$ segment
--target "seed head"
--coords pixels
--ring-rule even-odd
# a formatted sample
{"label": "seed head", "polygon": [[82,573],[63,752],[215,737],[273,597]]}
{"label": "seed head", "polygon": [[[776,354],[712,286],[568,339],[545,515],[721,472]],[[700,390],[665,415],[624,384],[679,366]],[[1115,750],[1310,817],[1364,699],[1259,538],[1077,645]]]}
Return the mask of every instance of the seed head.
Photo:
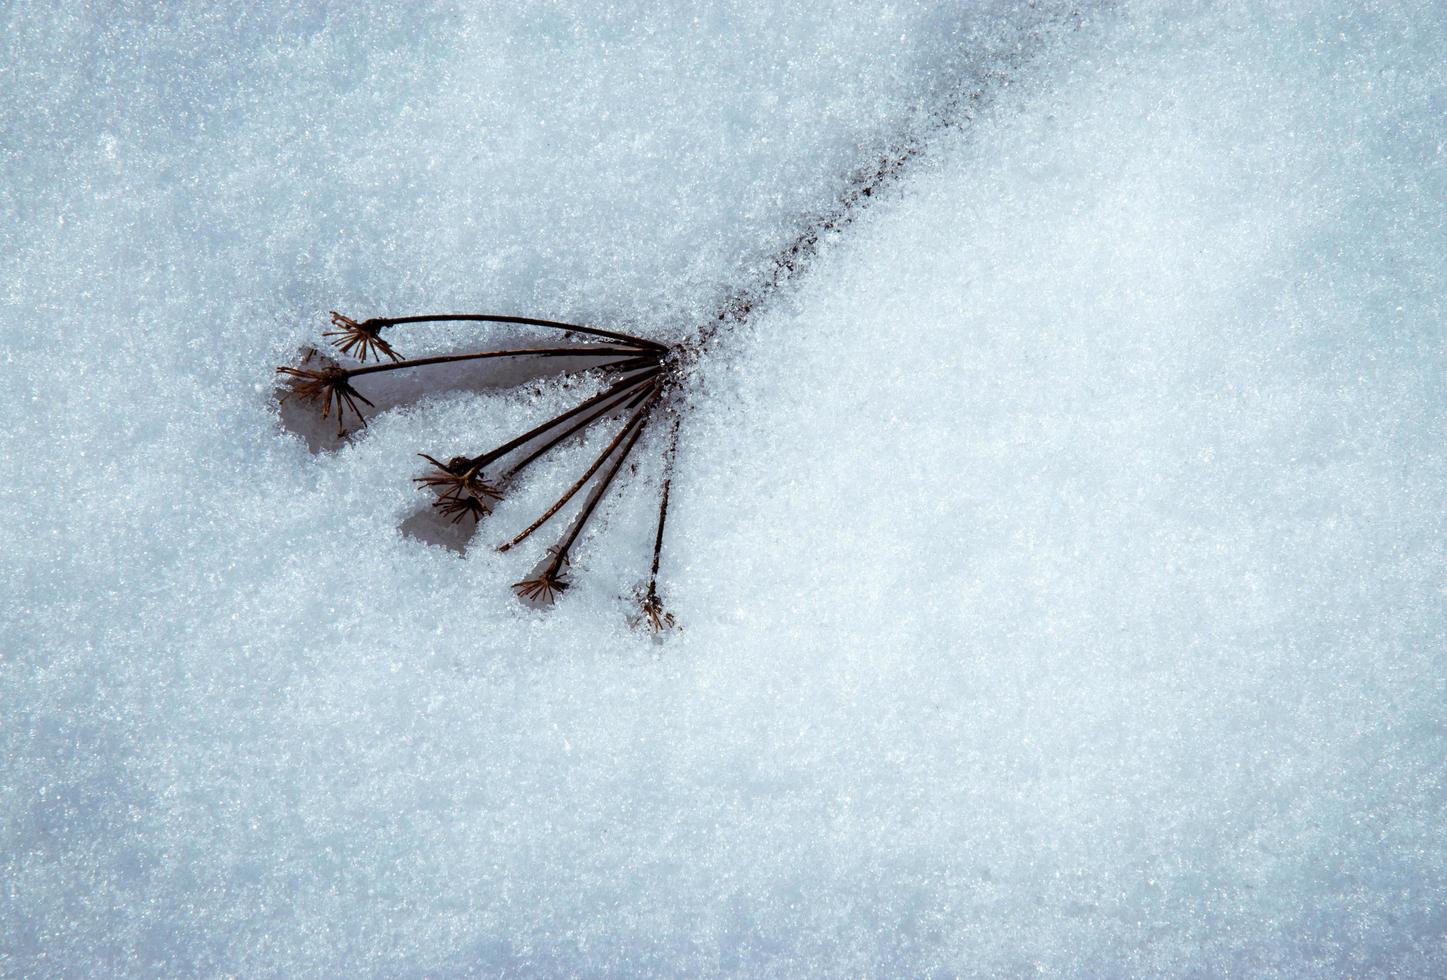
{"label": "seed head", "polygon": [[439,498],[432,504],[455,524],[470,516],[474,522],[491,513],[493,501],[500,500],[502,495],[499,488],[485,479],[479,466],[467,457],[457,456],[445,464],[425,454],[419,454],[433,465],[434,470],[413,480],[437,492]]}
{"label": "seed head", "polygon": [[515,583],[512,587],[521,600],[534,605],[547,605],[555,601],[558,596],[571,585],[561,570],[549,567],[536,577]]}
{"label": "seed head", "polygon": [[350,410],[362,425],[366,427],[366,420],[357,404],[358,400],[373,408],[373,404],[350,385],[347,371],[334,363],[328,363],[323,359],[324,366],[316,369],[288,367],[277,367],[277,373],[287,376],[290,390],[283,397],[283,401],[294,395],[308,402],[321,402],[323,420],[328,419],[335,410],[340,435],[345,433],[345,413]]}
{"label": "seed head", "polygon": [[630,625],[636,629],[646,627],[655,633],[678,628],[674,616],[663,609],[661,602],[656,593],[641,593],[638,597],[641,613],[630,621]]}
{"label": "seed head", "polygon": [[335,338],[332,342],[342,353],[354,355],[364,363],[371,357],[379,361],[385,356],[395,363],[402,359],[386,340],[380,336],[380,331],[388,322],[372,319],[359,322],[332,310],[331,315],[332,324],[336,329],[324,332],[323,337]]}
{"label": "seed head", "polygon": [[491,507],[481,498],[471,495],[463,495],[456,497],[441,497],[432,504],[438,509],[442,516],[448,518],[450,523],[457,524],[469,517],[474,524],[492,512]]}

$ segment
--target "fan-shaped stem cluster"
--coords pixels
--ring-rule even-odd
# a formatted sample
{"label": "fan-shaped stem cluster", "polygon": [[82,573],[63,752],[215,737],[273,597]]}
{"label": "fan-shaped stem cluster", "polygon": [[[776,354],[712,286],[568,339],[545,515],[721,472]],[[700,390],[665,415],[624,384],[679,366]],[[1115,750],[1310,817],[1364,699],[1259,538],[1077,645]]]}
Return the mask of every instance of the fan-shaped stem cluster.
{"label": "fan-shaped stem cluster", "polygon": [[[569,439],[604,419],[626,413],[625,421],[586,469],[542,515],[498,548],[506,552],[525,541],[565,508],[585,488],[589,490],[573,520],[533,576],[513,586],[521,599],[536,604],[548,604],[569,586],[567,570],[573,548],[671,390],[677,368],[676,348],[620,332],[535,318],[482,314],[440,314],[355,320],[333,312],[330,336],[339,350],[363,362],[346,368],[328,359],[278,368],[296,397],[321,404],[323,419],[336,414],[340,434],[345,434],[347,412],[366,425],[359,403],[374,406],[356,387],[356,383],[377,374],[499,358],[584,359],[584,367],[571,370],[597,370],[614,379],[602,391],[493,448],[477,454],[452,456],[447,463],[421,453],[434,469],[415,481],[435,492],[438,512],[454,523],[486,517],[517,475]],[[541,327],[604,341],[477,351],[406,359],[381,334],[402,325],[431,322],[472,322]],[[656,584],[667,500],[666,472],[648,588],[640,596],[647,623],[657,629],[673,623],[658,603]],[[676,416],[664,466],[670,468],[677,431]]]}

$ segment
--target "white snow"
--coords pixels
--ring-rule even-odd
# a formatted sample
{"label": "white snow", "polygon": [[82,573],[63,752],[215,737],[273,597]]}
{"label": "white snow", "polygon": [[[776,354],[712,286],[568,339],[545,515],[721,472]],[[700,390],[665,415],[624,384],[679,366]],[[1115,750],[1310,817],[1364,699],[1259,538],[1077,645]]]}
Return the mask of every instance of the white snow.
{"label": "white snow", "polygon": [[[351,8],[233,5],[12,8],[0,33],[0,381],[0,975],[976,974],[1441,975],[1447,967],[1447,859],[1443,280],[1447,259],[1447,16],[1437,3],[1152,4],[1141,0],[1050,23],[1061,7],[718,4],[661,14],[652,5]],[[701,364],[679,455],[662,586],[685,630],[658,646],[626,629],[624,596],[646,572],[652,489],[639,480],[580,551],[579,586],[546,616],[524,610],[507,592],[528,559],[428,547],[396,530],[419,505],[416,452],[477,451],[592,389],[585,384],[446,396],[384,416],[340,452],[316,454],[279,426],[269,370],[321,329],[322,313],[471,309],[564,316],[683,336],[953,80],[990,78],[991,100],[836,240],[787,293]],[[521,526],[599,439],[537,474],[480,535]]]}

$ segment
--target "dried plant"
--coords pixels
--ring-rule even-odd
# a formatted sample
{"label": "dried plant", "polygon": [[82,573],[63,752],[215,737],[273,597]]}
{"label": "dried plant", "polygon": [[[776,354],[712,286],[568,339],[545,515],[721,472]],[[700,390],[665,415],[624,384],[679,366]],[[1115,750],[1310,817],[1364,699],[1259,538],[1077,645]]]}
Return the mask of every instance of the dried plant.
{"label": "dried plant", "polygon": [[[586,469],[537,519],[498,547],[506,553],[532,536],[586,489],[588,493],[575,518],[534,574],[512,586],[519,598],[532,605],[550,605],[571,585],[567,572],[571,550],[647,429],[665,410],[674,420],[664,448],[665,459],[651,568],[646,586],[635,593],[639,613],[630,621],[636,627],[657,632],[677,628],[673,615],[664,610],[657,587],[678,429],[677,386],[684,364],[693,362],[719,339],[724,324],[744,321],[764,299],[805,266],[825,236],[846,226],[860,207],[920,151],[915,143],[858,173],[854,187],[775,256],[773,267],[754,288],[730,295],[717,317],[703,325],[688,343],[674,346],[616,331],[538,318],[487,314],[433,314],[355,319],[333,311],[326,337],[361,364],[346,369],[327,357],[311,367],[310,354],[301,366],[277,368],[288,380],[290,393],[321,405],[323,419],[336,412],[340,434],[345,434],[345,412],[367,424],[358,403],[376,407],[355,388],[356,380],[375,374],[497,358],[584,358],[597,361],[589,370],[613,379],[601,392],[499,446],[473,456],[455,455],[445,463],[421,453],[433,469],[414,480],[437,495],[433,503],[440,516],[454,524],[480,522],[503,496],[512,478],[570,437],[608,418],[625,413],[625,421]],[[548,328],[569,336],[569,343],[554,346],[489,350],[406,359],[382,333],[410,324],[467,322]]]}
{"label": "dried plant", "polygon": [[570,586],[565,570],[567,563],[566,555],[554,548],[549,550],[553,556],[537,576],[515,583],[512,587],[519,598],[533,605],[549,605]]}
{"label": "dried plant", "polygon": [[288,377],[289,390],[283,399],[294,395],[307,402],[320,402],[322,419],[327,419],[335,412],[340,434],[345,433],[345,412],[350,410],[365,427],[366,421],[357,403],[362,402],[373,408],[373,403],[359,393],[350,383],[352,373],[333,362],[318,368],[293,367],[285,366],[276,368],[278,373]]}
{"label": "dried plant", "polygon": [[[620,413],[626,420],[588,467],[541,516],[498,548],[508,552],[538,531],[586,488],[588,492],[576,516],[533,575],[512,587],[520,599],[532,605],[551,605],[569,586],[568,570],[572,548],[597,511],[667,396],[677,388],[678,350],[647,339],[593,327],[531,318],[477,314],[446,314],[358,320],[332,312],[332,330],[325,332],[340,352],[362,363],[347,368],[312,351],[298,365],[277,368],[289,388],[285,395],[320,404],[323,420],[336,413],[340,434],[345,434],[345,412],[367,424],[359,404],[375,407],[355,386],[359,380],[381,373],[500,358],[580,358],[597,361],[590,369],[612,379],[602,391],[498,446],[475,455],[454,455],[445,462],[422,452],[431,469],[414,480],[435,494],[434,506],[441,517],[453,523],[482,521],[518,474],[577,433]],[[549,328],[585,339],[557,345],[498,349],[406,359],[381,333],[405,324],[461,321],[496,323]],[[649,585],[639,599],[645,622],[657,630],[673,623],[657,603],[656,582],[667,501],[666,475]],[[676,422],[666,452],[670,466],[677,432]]]}
{"label": "dried plant", "polygon": [[434,472],[413,479],[417,483],[437,492],[437,499],[434,504],[454,524],[470,516],[474,523],[492,511],[491,502],[500,500],[502,496],[500,488],[484,479],[481,468],[465,457],[455,457],[445,465],[427,454],[418,454],[434,465]]}
{"label": "dried plant", "polygon": [[669,498],[672,468],[676,452],[678,421],[676,416],[665,457],[661,496],[649,579],[645,588],[639,591],[637,598],[642,614],[631,621],[634,628],[646,627],[657,633],[677,627],[674,616],[663,609],[657,590],[657,579],[659,570]]}
{"label": "dried plant", "polygon": [[[328,336],[341,353],[361,361],[359,367],[343,368],[330,359],[277,370],[287,377],[291,394],[321,404],[323,419],[335,412],[343,434],[347,411],[366,424],[358,403],[374,407],[354,386],[354,380],[376,373],[467,361],[511,357],[598,359],[591,370],[614,379],[602,392],[495,448],[473,456],[457,455],[444,464],[424,454],[433,470],[415,480],[435,493],[438,513],[455,524],[488,516],[514,476],[576,433],[622,412],[628,418],[582,475],[534,522],[499,547],[508,552],[537,531],[585,489],[589,491],[576,517],[533,576],[513,585],[518,597],[534,605],[552,604],[568,587],[569,553],[647,429],[662,414],[672,415],[672,428],[666,444],[659,510],[649,580],[636,594],[639,611],[633,625],[659,632],[677,627],[673,616],[664,610],[657,588],[673,462],[678,438],[679,378],[685,364],[696,361],[721,340],[728,325],[742,323],[810,264],[827,238],[838,234],[924,151],[929,133],[968,124],[989,92],[978,88],[955,93],[892,147],[853,172],[836,203],[803,223],[795,237],[778,250],[755,282],[726,296],[715,316],[701,325],[686,343],[673,346],[615,331],[537,318],[484,314],[436,314],[356,320],[333,311]],[[552,347],[494,350],[405,360],[383,333],[412,323],[471,322],[548,328],[590,340]]]}
{"label": "dried plant", "polygon": [[376,320],[356,321],[333,310],[330,315],[335,330],[323,332],[323,337],[338,338],[334,343],[342,353],[352,355],[364,363],[371,357],[379,361],[383,355],[395,362],[402,359],[380,335],[382,324]]}
{"label": "dried plant", "polygon": [[656,633],[678,628],[672,614],[665,611],[657,595],[649,592],[641,592],[636,596],[642,613],[630,620],[630,625],[637,629],[646,628]]}

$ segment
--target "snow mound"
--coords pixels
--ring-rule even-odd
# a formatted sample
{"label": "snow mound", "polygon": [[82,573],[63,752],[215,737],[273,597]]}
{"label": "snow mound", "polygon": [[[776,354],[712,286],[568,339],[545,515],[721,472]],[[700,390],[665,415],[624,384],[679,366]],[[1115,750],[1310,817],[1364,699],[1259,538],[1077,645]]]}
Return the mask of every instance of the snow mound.
{"label": "snow mound", "polygon": [[[982,974],[1441,974],[1447,969],[1443,490],[1444,107],[1444,12],[1433,4],[1130,4],[1082,14],[1058,42],[1039,35],[1059,5],[715,4],[660,15],[651,5],[410,6],[367,13],[306,4],[14,9],[0,44],[0,310],[4,331],[0,498],[0,972],[9,975]],[[268,372],[337,309],[360,314],[457,308],[568,317],[681,336],[837,195],[847,174],[948,91],[985,79],[997,96],[821,254],[805,278],[701,365],[675,480],[662,589],[685,631],[656,646],[625,627],[626,591],[645,575],[652,490],[640,480],[585,549],[582,583],[546,616],[510,599],[517,563],[480,547],[464,557],[397,533],[418,504],[416,452],[473,451],[592,390],[588,382],[438,397],[383,417],[339,452],[316,454],[280,427]],[[534,477],[538,501],[597,439]]]}

